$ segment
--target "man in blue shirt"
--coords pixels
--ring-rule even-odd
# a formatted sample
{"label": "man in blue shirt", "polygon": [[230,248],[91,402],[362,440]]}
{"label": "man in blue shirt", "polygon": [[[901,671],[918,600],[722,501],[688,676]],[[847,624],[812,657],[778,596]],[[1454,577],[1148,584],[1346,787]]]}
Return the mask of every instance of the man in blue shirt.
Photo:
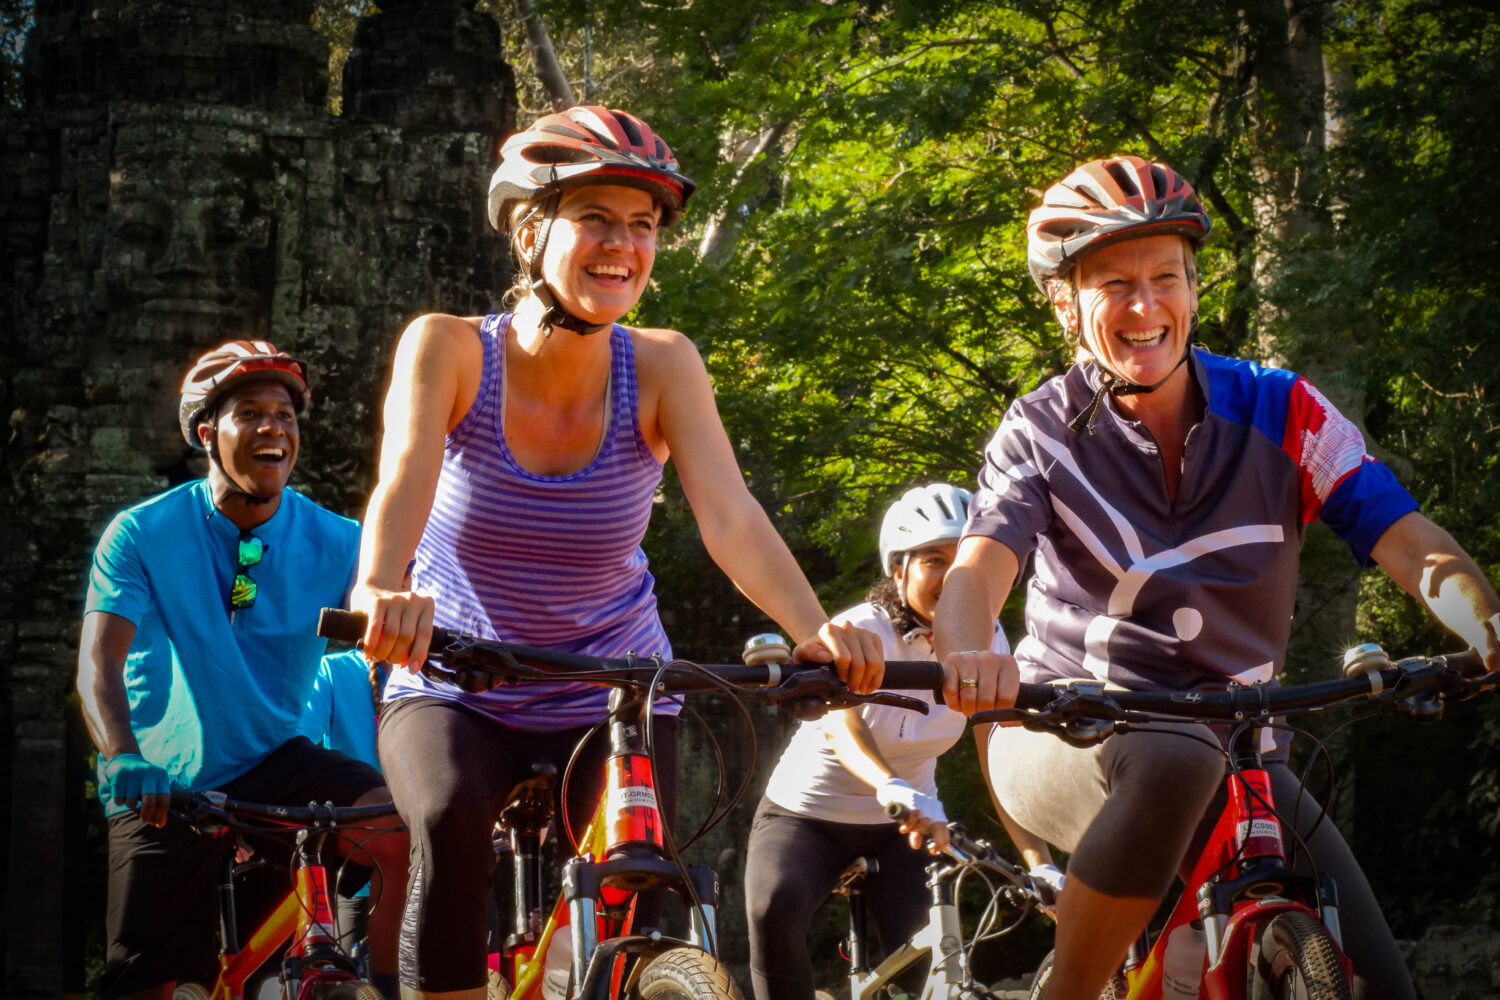
{"label": "man in blue shirt", "polygon": [[[184,382],[179,418],[187,441],[210,456],[208,475],[121,511],[108,526],[95,552],[80,643],[78,686],[87,727],[99,751],[98,788],[109,822],[110,866],[105,995],[169,997],[176,982],[202,972],[215,954],[216,882],[231,838],[205,838],[167,819],[170,787],[222,790],[235,799],[303,805],[312,800],[359,806],[391,800],[377,771],[342,754],[316,747],[300,735],[299,720],[326,642],[314,634],[319,607],[342,605],[354,572],[360,528],[287,488],[300,443],[298,416],[310,402],[305,366],[264,341],[235,341],[203,356]],[[394,985],[395,949],[408,866],[404,833],[369,838],[354,859],[379,871],[376,891],[388,901],[371,919],[372,964],[383,989]]]}

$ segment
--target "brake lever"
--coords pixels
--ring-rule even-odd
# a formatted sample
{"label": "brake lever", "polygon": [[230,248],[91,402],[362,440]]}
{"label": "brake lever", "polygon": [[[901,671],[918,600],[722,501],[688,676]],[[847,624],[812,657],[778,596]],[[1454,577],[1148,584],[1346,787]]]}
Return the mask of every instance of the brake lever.
{"label": "brake lever", "polygon": [[862,696],[852,694],[848,697],[860,699],[860,704],[877,704],[900,708],[927,715],[931,706],[926,701],[908,696],[896,694],[891,692],[878,691],[870,695]]}
{"label": "brake lever", "polygon": [[423,674],[457,686],[468,693],[483,693],[506,684],[513,684],[524,678],[533,679],[545,677],[547,672],[522,666],[507,649],[488,649],[482,656],[473,650],[473,644],[454,640],[442,650],[442,661],[429,659],[423,668]]}
{"label": "brake lever", "polygon": [[827,670],[799,670],[789,674],[776,687],[765,690],[764,696],[773,701],[783,710],[802,721],[819,719],[828,711],[855,707],[866,704],[881,704],[926,713],[930,707],[919,699],[882,691],[869,695],[859,695],[851,691],[846,684]]}

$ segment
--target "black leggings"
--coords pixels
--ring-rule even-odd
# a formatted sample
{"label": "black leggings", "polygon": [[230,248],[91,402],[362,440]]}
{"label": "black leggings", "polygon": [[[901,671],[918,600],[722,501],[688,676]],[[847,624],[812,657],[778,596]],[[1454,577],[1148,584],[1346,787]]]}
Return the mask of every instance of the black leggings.
{"label": "black leggings", "polygon": [[880,870],[865,882],[865,899],[882,948],[893,951],[922,925],[926,909],[925,854],[912,849],[895,824],[848,824],[819,820],[791,813],[762,798],[754,818],[748,845],[745,881],[752,985],[756,1000],[813,1000],[814,984],[807,940],[813,915],[832,892],[842,871],[860,855],[877,861]]}
{"label": "black leggings", "polygon": [[[411,835],[411,870],[400,944],[400,979],[406,987],[433,992],[480,988],[486,984],[487,905],[494,859],[491,831],[506,797],[518,782],[530,776],[531,762],[548,759],[562,772],[586,727],[550,732],[521,731],[506,726],[462,704],[429,697],[405,697],[385,707],[381,714],[378,743],[381,762],[393,799]],[[567,790],[568,819],[577,837],[588,827],[602,790],[609,738],[602,730],[580,756]],[[676,769],[676,718],[656,717],[657,784],[665,819],[672,818]]]}

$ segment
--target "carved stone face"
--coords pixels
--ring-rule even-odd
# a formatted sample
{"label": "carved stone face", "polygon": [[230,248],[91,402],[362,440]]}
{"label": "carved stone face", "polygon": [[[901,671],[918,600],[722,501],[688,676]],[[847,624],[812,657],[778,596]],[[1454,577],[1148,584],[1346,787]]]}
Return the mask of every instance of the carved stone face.
{"label": "carved stone face", "polygon": [[155,119],[124,123],[117,129],[109,178],[108,220],[101,249],[103,286],[111,305],[111,326],[123,322],[137,326],[139,336],[205,343],[225,337],[248,338],[265,336],[269,298],[274,280],[274,218],[262,207],[255,193],[256,175],[264,171],[256,139],[236,141],[233,130],[197,122]]}

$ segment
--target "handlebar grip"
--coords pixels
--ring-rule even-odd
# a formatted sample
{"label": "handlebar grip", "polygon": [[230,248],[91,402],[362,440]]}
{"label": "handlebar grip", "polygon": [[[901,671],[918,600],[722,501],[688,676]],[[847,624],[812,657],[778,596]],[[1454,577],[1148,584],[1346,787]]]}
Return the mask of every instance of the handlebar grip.
{"label": "handlebar grip", "polygon": [[1477,649],[1471,648],[1461,652],[1446,654],[1440,657],[1434,657],[1433,660],[1443,660],[1445,664],[1458,670],[1461,676],[1468,678],[1480,677],[1486,673],[1486,668],[1483,654]]}
{"label": "handlebar grip", "polygon": [[1044,683],[1020,683],[1014,707],[1019,709],[1032,710],[1039,710],[1044,708],[1057,698],[1061,692],[1059,688],[1053,685]]}
{"label": "handlebar grip", "polygon": [[930,661],[902,661],[892,660],[885,663],[881,688],[887,690],[940,690],[943,683],[943,674],[941,664]]}
{"label": "handlebar grip", "polygon": [[906,806],[898,802],[891,802],[884,807],[884,811],[889,818],[898,822],[905,820],[910,811]]}
{"label": "handlebar grip", "polygon": [[362,612],[326,607],[320,611],[317,629],[318,636],[352,642],[359,642],[364,637],[367,626],[367,616]]}

